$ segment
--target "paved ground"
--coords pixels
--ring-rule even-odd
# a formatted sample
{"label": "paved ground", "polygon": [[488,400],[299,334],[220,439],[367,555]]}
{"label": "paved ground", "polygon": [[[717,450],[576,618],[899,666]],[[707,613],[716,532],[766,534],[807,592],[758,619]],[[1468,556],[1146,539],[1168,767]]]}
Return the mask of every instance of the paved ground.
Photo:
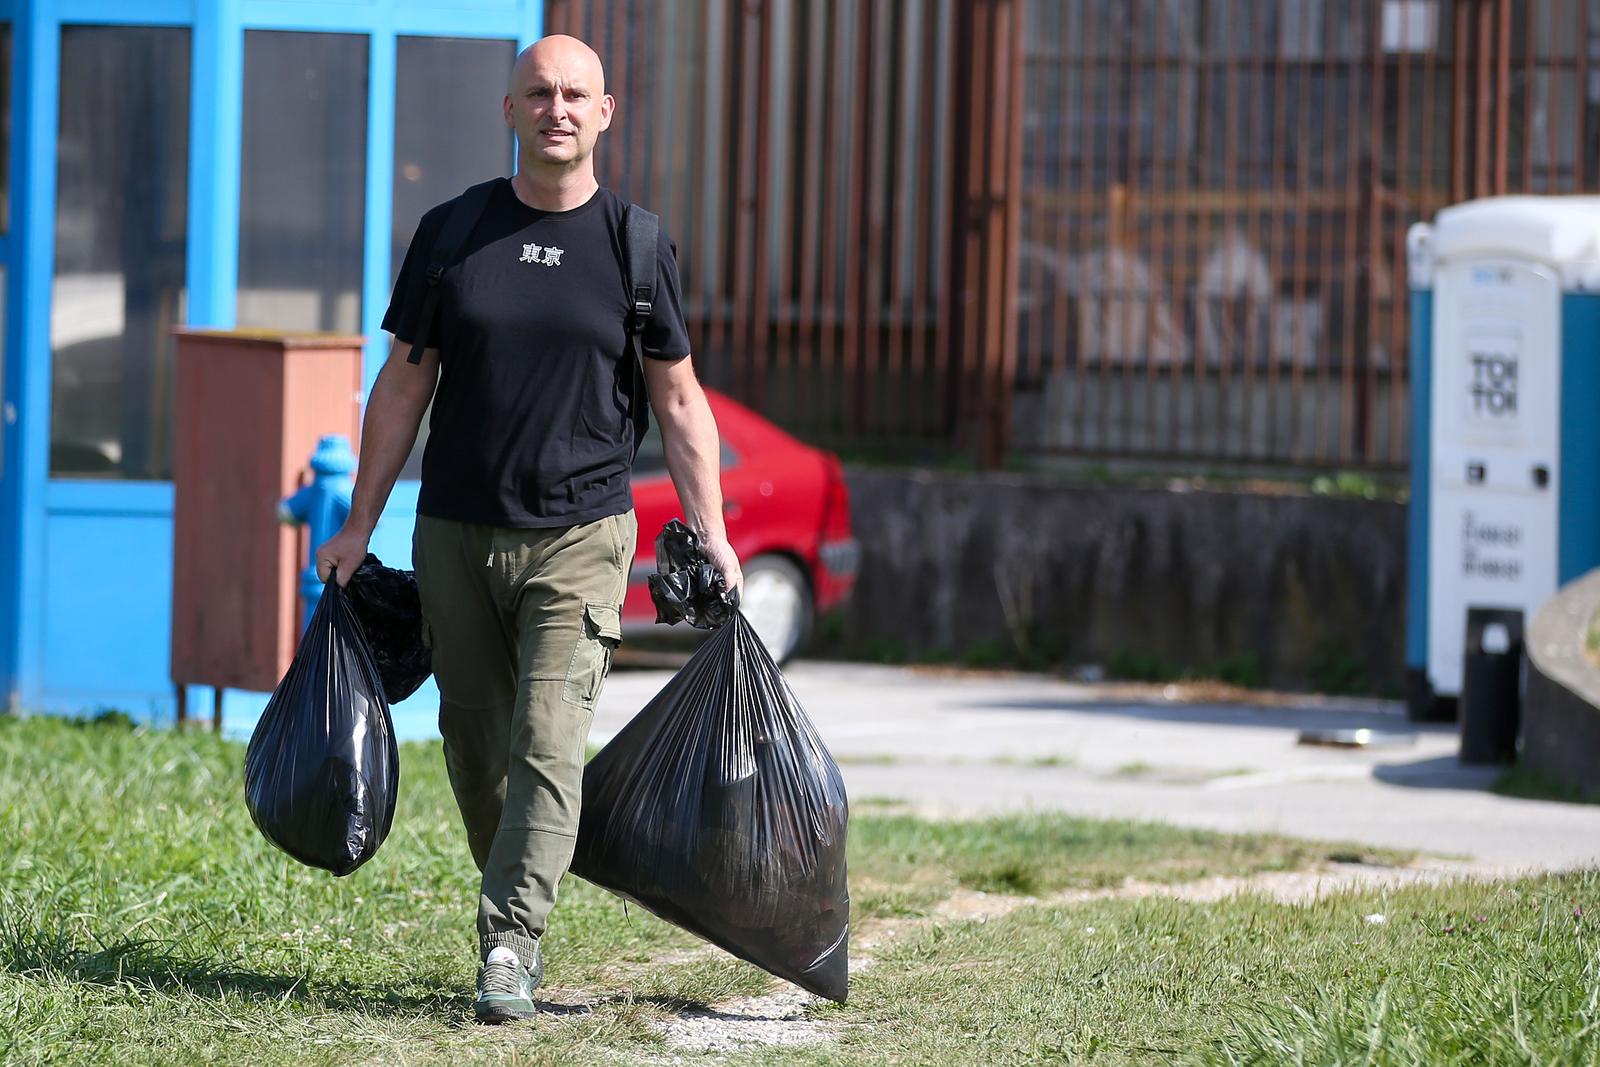
{"label": "paved ground", "polygon": [[[986,675],[862,665],[807,662],[793,665],[786,676],[844,771],[852,798],[899,798],[941,814],[1060,809],[1086,815],[1138,817],[1223,830],[1259,830],[1417,849],[1513,868],[1559,868],[1600,863],[1600,806],[1517,800],[1486,792],[1498,771],[1459,766],[1453,728],[1410,725],[1397,705],[1371,701],[1296,700],[1292,705],[1197,704],[1165,699],[1181,690],[1087,685],[1031,675]],[[595,722],[594,740],[603,742],[660,689],[670,670],[618,669],[607,684]],[[1405,746],[1365,751],[1296,744],[1302,728],[1365,727],[1414,735]]]}

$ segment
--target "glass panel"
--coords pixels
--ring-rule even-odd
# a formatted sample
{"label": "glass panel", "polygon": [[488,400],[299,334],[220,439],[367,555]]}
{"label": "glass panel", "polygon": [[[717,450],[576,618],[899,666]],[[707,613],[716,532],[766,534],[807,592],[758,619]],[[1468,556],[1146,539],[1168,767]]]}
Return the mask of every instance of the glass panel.
{"label": "glass panel", "polygon": [[190,32],[180,28],[78,26],[63,28],[61,40],[55,266],[51,310],[52,383],[51,474],[154,479],[170,478],[174,362],[171,328],[185,318],[185,300]]}
{"label": "glass panel", "polygon": [[245,53],[237,320],[240,327],[356,333],[360,328],[364,217],[368,65],[367,36],[247,30]]}
{"label": "glass panel", "polygon": [[[397,44],[396,115],[404,118],[396,124],[393,188],[391,283],[397,275],[421,214],[473,184],[507,173],[513,156],[512,133],[503,121],[502,102],[516,50],[514,41],[418,37],[399,37]],[[419,479],[422,450],[427,437],[427,417],[401,478]]]}
{"label": "glass panel", "polygon": [[[4,385],[7,375],[7,353],[6,340],[7,290],[8,270],[6,264],[0,262],[0,398],[4,396]],[[4,463],[3,428],[10,420],[6,418],[7,407],[4,401],[0,399],[0,479],[7,474]]]}
{"label": "glass panel", "polygon": [[10,232],[9,161],[12,122],[12,113],[10,96],[12,57],[12,26],[8,23],[0,23],[0,233]]}

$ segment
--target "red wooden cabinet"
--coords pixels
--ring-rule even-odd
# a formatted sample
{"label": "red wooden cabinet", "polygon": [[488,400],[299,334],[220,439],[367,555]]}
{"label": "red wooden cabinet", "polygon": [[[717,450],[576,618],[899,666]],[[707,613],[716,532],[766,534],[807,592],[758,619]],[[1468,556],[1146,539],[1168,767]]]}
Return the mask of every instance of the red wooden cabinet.
{"label": "red wooden cabinet", "polygon": [[356,447],[361,413],[363,339],[357,336],[179,329],[178,333],[174,484],[175,489],[171,675],[179,690],[179,717],[184,716],[183,685],[190,684],[270,692],[277,685],[292,657],[300,630],[296,575],[305,562],[304,530],[279,524],[276,504],[300,485],[320,436],[344,433]]}

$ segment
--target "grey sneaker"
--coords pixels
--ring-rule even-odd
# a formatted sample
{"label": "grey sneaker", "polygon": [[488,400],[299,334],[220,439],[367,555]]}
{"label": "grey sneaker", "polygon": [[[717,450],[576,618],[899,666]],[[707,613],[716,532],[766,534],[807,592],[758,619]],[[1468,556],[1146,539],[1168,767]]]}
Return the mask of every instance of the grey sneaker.
{"label": "grey sneaker", "polygon": [[488,1025],[535,1018],[538,1012],[531,996],[542,980],[542,959],[536,950],[534,969],[525,968],[510,949],[499,947],[492,950],[478,972],[477,993],[474,1009],[477,1020]]}

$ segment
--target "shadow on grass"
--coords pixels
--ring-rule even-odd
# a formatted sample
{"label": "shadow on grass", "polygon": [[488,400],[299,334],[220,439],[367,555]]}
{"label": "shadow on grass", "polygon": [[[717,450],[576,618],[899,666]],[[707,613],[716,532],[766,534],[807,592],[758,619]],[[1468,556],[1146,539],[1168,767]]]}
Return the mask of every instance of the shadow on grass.
{"label": "shadow on grass", "polygon": [[227,962],[171,952],[169,942],[142,940],[119,942],[97,950],[82,949],[64,935],[37,930],[9,930],[0,938],[0,970],[24,977],[43,977],[108,986],[135,984],[157,991],[206,998],[240,997],[245,1000],[312,1003],[336,1011],[357,1011],[375,1015],[458,1014],[464,1005],[463,990],[451,986],[417,993],[383,992],[349,981],[315,981],[306,976],[270,974],[229,966]]}
{"label": "shadow on grass", "polygon": [[[264,973],[170,951],[170,943],[154,940],[125,941],[92,951],[77,946],[67,936],[36,929],[12,929],[0,936],[0,970],[21,977],[53,978],[112,987],[132,984],[165,993],[215,999],[231,996],[253,1001],[310,1003],[326,1010],[384,1016],[435,1015],[454,1028],[475,1026],[469,1011],[470,991],[450,984],[419,993],[383,992],[349,981],[312,980],[309,976]],[[671,1015],[736,1020],[756,1018],[718,1013],[701,1000],[667,994],[638,995],[616,991],[577,1002],[534,1001],[542,1015],[562,1017],[584,1016],[603,1006],[649,1005]]]}

